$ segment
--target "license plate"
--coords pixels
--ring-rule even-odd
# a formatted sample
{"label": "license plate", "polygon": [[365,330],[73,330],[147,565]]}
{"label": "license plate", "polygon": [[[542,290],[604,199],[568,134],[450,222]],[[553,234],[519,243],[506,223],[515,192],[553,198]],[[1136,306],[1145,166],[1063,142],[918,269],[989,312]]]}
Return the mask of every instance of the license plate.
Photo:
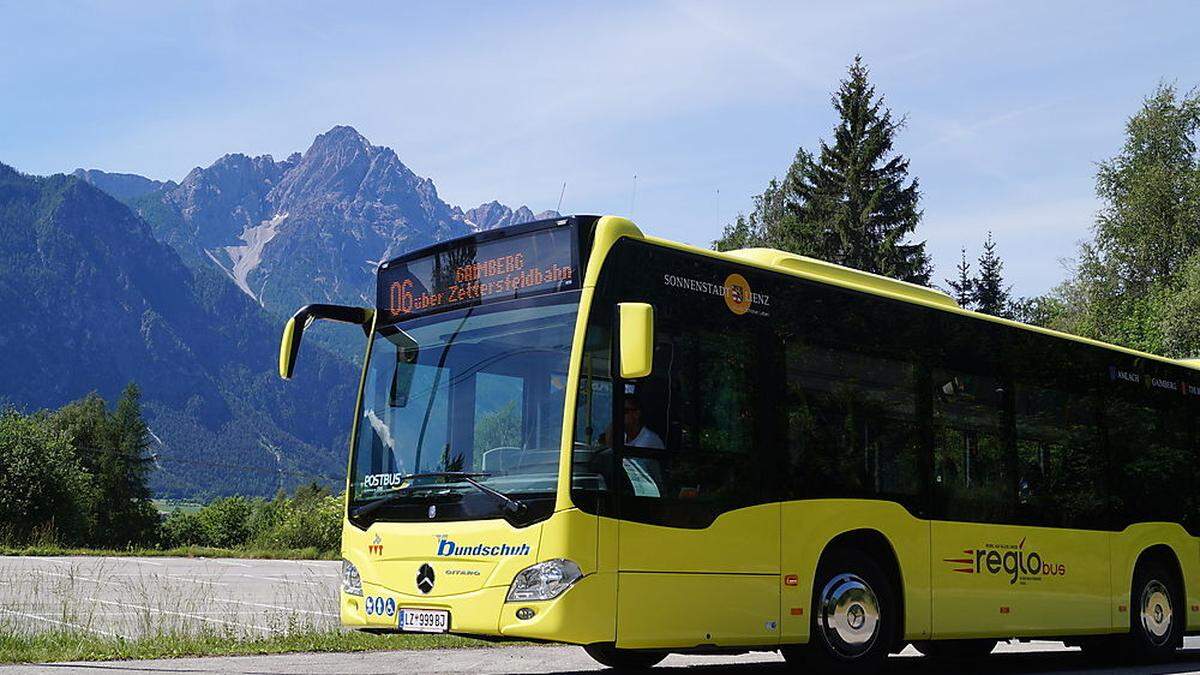
{"label": "license plate", "polygon": [[400,608],[398,616],[398,627],[401,631],[412,632],[439,633],[448,632],[450,616],[449,611],[441,610],[408,609]]}

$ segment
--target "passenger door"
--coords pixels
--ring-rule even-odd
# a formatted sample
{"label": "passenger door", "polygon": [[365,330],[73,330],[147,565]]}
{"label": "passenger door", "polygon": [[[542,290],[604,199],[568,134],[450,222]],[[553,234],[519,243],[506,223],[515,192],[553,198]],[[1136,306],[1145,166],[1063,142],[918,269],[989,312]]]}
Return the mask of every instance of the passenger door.
{"label": "passenger door", "polygon": [[640,438],[641,448],[625,442],[619,447],[615,481],[619,494],[618,648],[774,645],[779,641],[780,508],[765,482],[774,451],[762,406],[771,399],[770,388],[783,378],[768,373],[770,331],[754,331],[752,325],[730,313],[718,299],[715,311],[685,307],[686,317],[677,316],[665,302],[656,306],[656,350],[653,375],[643,380],[619,383],[617,394],[618,437]]}
{"label": "passenger door", "polygon": [[1069,394],[1040,385],[947,369],[933,369],[935,507],[942,519],[932,522],[933,629],[936,638],[1035,636],[1096,632],[1108,630],[1109,542],[1105,518],[1103,448],[1096,425],[1095,402],[1084,394]]}

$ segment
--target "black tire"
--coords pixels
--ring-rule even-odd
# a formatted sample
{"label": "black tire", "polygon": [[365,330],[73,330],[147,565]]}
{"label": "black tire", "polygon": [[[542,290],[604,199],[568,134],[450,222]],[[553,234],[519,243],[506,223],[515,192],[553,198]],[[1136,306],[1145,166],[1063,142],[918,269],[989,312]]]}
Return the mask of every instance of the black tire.
{"label": "black tire", "polygon": [[668,654],[663,652],[618,649],[612,644],[602,643],[583,646],[589,656],[600,664],[622,671],[635,671],[649,669],[662,661]]}
{"label": "black tire", "polygon": [[813,591],[809,644],[806,649],[794,651],[791,661],[802,654],[807,667],[816,672],[875,672],[882,667],[899,634],[898,602],[895,589],[879,564],[862,551],[847,548],[828,551],[819,566]]}
{"label": "black tire", "polygon": [[1139,662],[1155,663],[1165,661],[1173,657],[1177,648],[1182,645],[1182,634],[1186,617],[1182,590],[1175,573],[1159,560],[1148,560],[1139,564],[1134,574],[1129,606],[1131,626],[1128,639],[1131,655]]}
{"label": "black tire", "polygon": [[968,661],[984,657],[990,654],[996,646],[997,641],[992,639],[966,639],[964,640],[933,640],[916,642],[912,644],[920,653],[929,658],[941,661]]}

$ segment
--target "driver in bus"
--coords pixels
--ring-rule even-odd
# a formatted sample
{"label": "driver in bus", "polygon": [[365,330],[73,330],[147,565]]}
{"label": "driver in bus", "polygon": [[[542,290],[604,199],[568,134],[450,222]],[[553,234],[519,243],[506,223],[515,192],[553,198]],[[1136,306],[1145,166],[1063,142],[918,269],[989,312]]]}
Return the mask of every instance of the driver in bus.
{"label": "driver in bus", "polygon": [[[663,450],[665,446],[660,436],[649,428],[644,425],[642,418],[642,409],[640,401],[637,395],[628,395],[624,398],[623,409],[623,422],[625,442],[626,447]],[[608,439],[611,437],[612,425],[609,425],[608,429],[597,438],[602,445],[609,445]]]}
{"label": "driver in bus", "polygon": [[[625,447],[655,450],[664,450],[665,446],[660,436],[645,425],[642,419],[642,406],[637,394],[624,396],[623,409],[624,416],[623,420]],[[662,496],[660,488],[663,483],[662,469],[659,460],[646,457],[625,457],[622,461],[624,471],[634,494],[638,496],[658,498]],[[611,437],[611,427],[604,437]]]}
{"label": "driver in bus", "polygon": [[625,445],[629,447],[652,449],[666,449],[660,436],[643,424],[641,405],[639,399],[635,394],[624,398],[624,423]]}

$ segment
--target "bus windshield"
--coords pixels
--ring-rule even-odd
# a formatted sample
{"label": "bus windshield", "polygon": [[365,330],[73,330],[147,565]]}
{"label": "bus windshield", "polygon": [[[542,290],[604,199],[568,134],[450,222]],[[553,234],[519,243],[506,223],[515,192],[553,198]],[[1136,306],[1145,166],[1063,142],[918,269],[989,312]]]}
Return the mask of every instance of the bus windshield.
{"label": "bus windshield", "polygon": [[367,371],[351,476],[351,501],[360,504],[387,497],[386,506],[373,512],[373,520],[458,520],[501,517],[505,504],[452,473],[472,474],[471,478],[548,516],[553,507],[557,479],[568,363],[578,304],[577,291],[441,313],[382,327],[376,333]]}

